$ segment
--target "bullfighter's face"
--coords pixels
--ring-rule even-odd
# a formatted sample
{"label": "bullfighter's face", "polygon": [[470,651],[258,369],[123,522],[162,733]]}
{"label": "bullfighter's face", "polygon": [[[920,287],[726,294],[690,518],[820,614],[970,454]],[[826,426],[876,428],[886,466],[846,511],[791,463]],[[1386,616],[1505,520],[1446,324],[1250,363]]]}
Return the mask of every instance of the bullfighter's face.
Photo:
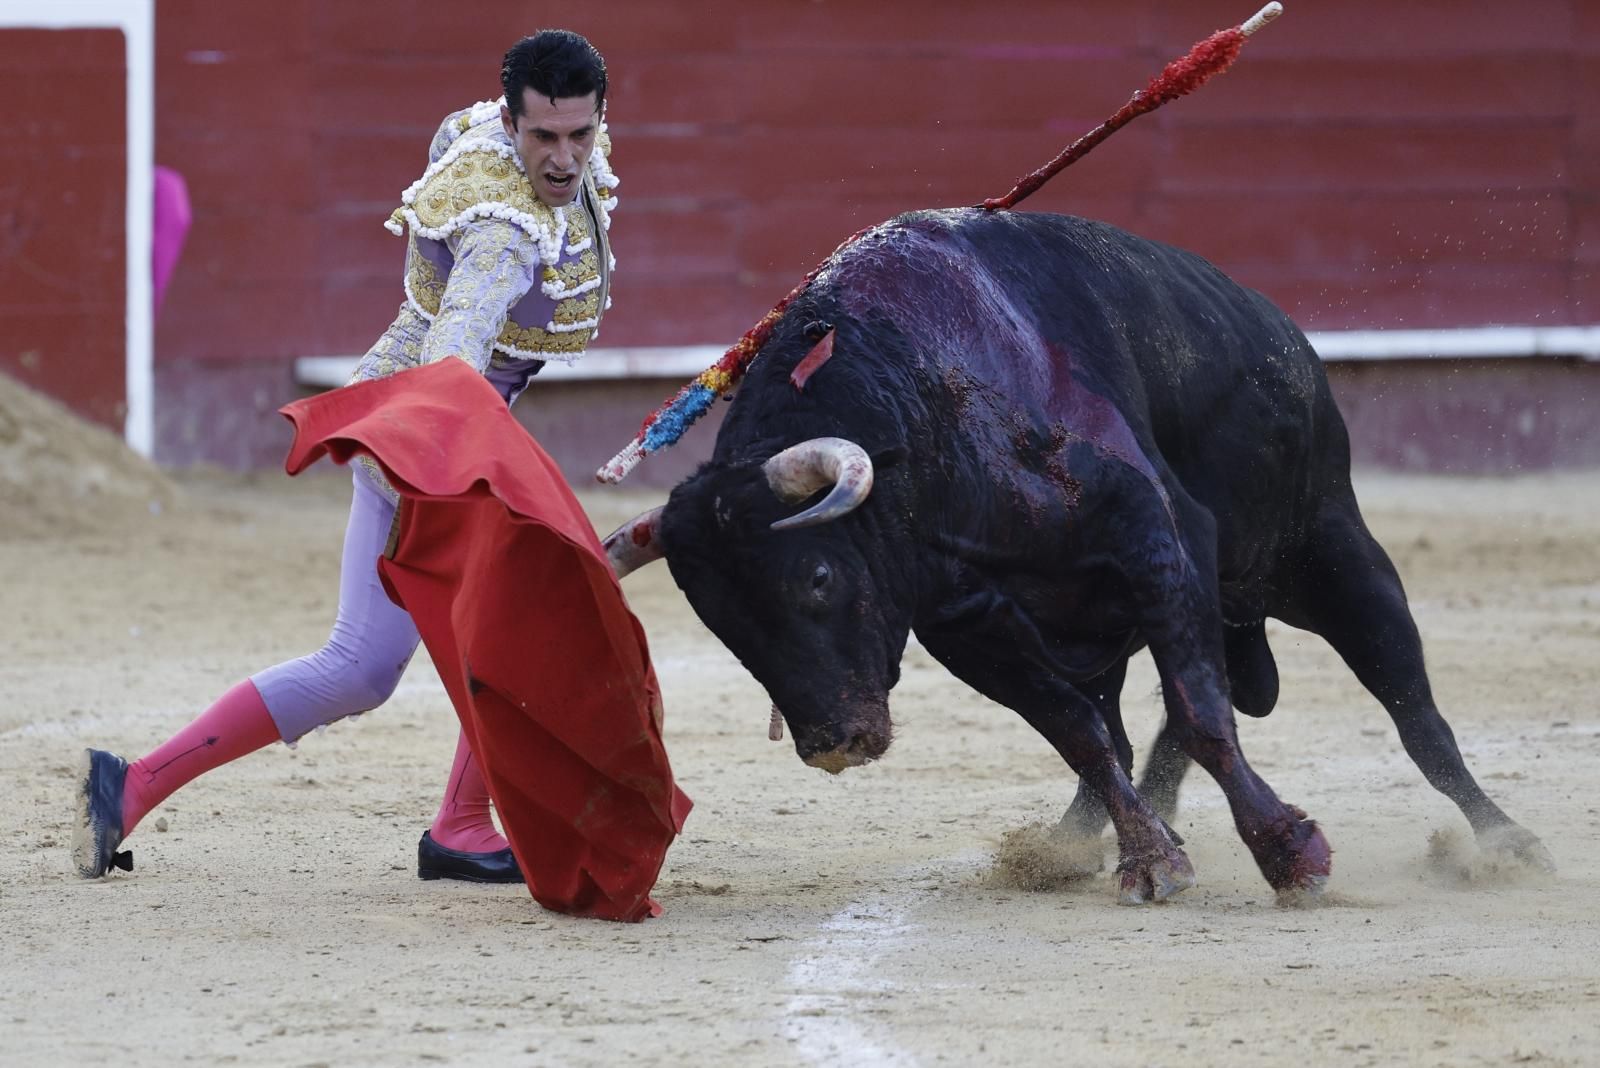
{"label": "bullfighter's face", "polygon": [[549,99],[528,87],[523,92],[523,112],[514,117],[508,107],[502,104],[501,115],[504,128],[522,162],[536,196],[546,205],[555,208],[570,204],[579,193],[582,173],[595,146],[600,119],[595,92],[579,97]]}
{"label": "bullfighter's face", "polygon": [[909,612],[900,612],[882,590],[882,568],[874,567],[860,546],[873,546],[864,529],[869,517],[858,512],[815,527],[773,531],[769,524],[797,510],[778,501],[759,471],[748,467],[706,471],[678,486],[663,514],[662,533],[671,572],[699,617],[761,683],[790,728],[797,754],[808,764],[834,773],[875,760],[887,750],[893,733],[887,703],[909,630]]}

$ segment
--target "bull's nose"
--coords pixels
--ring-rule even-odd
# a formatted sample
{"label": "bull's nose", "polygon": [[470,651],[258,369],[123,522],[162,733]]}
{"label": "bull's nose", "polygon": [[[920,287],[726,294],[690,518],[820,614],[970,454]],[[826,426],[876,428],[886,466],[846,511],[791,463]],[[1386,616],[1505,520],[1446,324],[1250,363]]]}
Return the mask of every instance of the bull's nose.
{"label": "bull's nose", "polygon": [[851,750],[862,755],[866,761],[879,759],[886,751],[890,743],[889,735],[871,731],[866,731],[856,735],[849,744]]}
{"label": "bull's nose", "polygon": [[862,732],[851,738],[847,743],[824,751],[801,754],[803,761],[809,766],[815,767],[837,775],[847,768],[861,766],[882,756],[889,746],[889,737],[873,732]]}
{"label": "bull's nose", "polygon": [[867,762],[865,758],[850,752],[844,746],[804,758],[804,762],[809,766],[821,769],[833,775],[839,774],[847,768],[859,766]]}
{"label": "bull's nose", "polygon": [[847,746],[847,740],[842,733],[827,725],[806,726],[796,727],[791,721],[790,726],[793,731],[794,745],[797,753],[803,761],[810,763],[813,758],[830,751]]}

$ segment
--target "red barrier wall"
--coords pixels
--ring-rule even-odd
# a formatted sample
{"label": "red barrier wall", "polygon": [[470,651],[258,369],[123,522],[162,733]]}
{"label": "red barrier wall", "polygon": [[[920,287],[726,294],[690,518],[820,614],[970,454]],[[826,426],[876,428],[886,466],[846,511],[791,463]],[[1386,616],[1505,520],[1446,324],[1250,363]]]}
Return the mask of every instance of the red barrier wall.
{"label": "red barrier wall", "polygon": [[[1575,0],[1466,5],[1447,0],[1300,2],[1249,46],[1235,71],[1122,132],[1035,197],[1028,207],[1094,216],[1194,249],[1283,304],[1308,329],[1600,322],[1599,252],[1600,120],[1588,105],[1600,87],[1600,7]],[[562,13],[605,52],[612,71],[611,120],[621,187],[615,234],[619,268],[604,345],[730,343],[811,266],[857,228],[909,208],[968,203],[997,194],[1106,115],[1199,36],[1249,15],[1254,0],[1084,4],[907,0],[666,4],[618,0]],[[427,140],[446,111],[497,94],[498,57],[538,14],[511,0],[459,0],[448,11],[418,1],[225,5],[209,0],[163,0],[158,7],[158,160],[185,173],[194,201],[194,226],[157,329],[158,439],[164,460],[210,458],[241,465],[277,461],[283,440],[269,411],[289,395],[293,356],[364,351],[398,306],[401,245],[380,224],[424,164]]]}
{"label": "red barrier wall", "polygon": [[0,180],[0,370],[69,404],[78,413],[120,429],[125,415],[125,353],[126,65],[124,37],[119,30],[0,30]]}

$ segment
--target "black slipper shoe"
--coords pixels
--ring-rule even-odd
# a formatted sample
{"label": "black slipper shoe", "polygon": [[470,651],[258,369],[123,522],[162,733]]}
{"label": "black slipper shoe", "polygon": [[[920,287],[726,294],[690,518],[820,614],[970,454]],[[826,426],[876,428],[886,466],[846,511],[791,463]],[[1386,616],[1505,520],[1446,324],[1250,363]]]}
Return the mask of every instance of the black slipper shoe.
{"label": "black slipper shoe", "polygon": [[131,851],[116,851],[123,838],[121,819],[123,789],[128,766],[125,760],[109,752],[86,748],[80,760],[75,822],[73,828],[72,851],[75,868],[82,878],[93,879],[105,875],[114,867],[130,872],[133,867]]}
{"label": "black slipper shoe", "polygon": [[492,852],[471,852],[454,850],[443,846],[432,840],[430,832],[424,832],[418,844],[418,877],[425,880],[450,879],[486,883],[508,883],[523,882],[523,877],[512,851],[508,848]]}

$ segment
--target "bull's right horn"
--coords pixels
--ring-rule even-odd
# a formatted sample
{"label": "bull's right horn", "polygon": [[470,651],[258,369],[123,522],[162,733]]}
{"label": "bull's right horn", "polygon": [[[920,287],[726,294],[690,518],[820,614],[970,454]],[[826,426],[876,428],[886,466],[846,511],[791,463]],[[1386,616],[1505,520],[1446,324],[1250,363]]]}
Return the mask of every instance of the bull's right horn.
{"label": "bull's right horn", "polygon": [[665,557],[665,550],[660,538],[661,506],[646,512],[624,523],[604,539],[604,546],[612,566],[619,580],[646,564]]}
{"label": "bull's right horn", "polygon": [[854,510],[865,501],[872,488],[874,477],[872,460],[862,447],[847,439],[826,437],[807,440],[785,449],[768,459],[762,466],[769,486],[780,499],[791,502],[803,500],[828,485],[834,488],[823,501],[801,513],[773,523],[771,529],[782,530],[813,526],[832,521]]}

